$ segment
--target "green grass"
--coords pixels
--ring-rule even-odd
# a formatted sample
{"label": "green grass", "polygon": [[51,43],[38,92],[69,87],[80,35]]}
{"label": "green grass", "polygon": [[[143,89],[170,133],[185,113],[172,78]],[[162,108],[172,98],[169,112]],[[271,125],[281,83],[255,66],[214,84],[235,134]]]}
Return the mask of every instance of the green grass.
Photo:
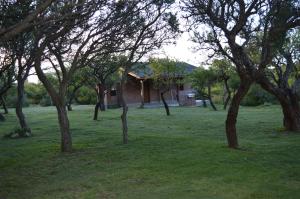
{"label": "green grass", "polygon": [[[65,154],[59,153],[59,145],[60,137],[58,128],[56,111],[53,107],[45,108],[26,108],[25,111],[34,135],[32,138],[10,140],[6,139],[0,139],[0,199],[30,199],[107,198],[150,199],[197,198],[227,199],[269,198],[300,199],[300,135],[296,133],[287,133],[280,131],[282,116],[280,109],[276,106],[250,108],[242,107],[238,120],[238,134],[241,150],[231,150],[226,147],[226,140],[224,132],[225,111],[214,112],[209,109],[199,108],[171,108],[171,116],[166,117],[163,109],[140,109],[130,108],[129,113],[129,144],[124,146],[121,142],[121,132],[120,109],[109,110],[100,114],[101,119],[97,121],[92,120],[93,106],[75,106],[74,111],[69,113],[73,138],[74,153]],[[18,126],[12,109],[5,122],[0,124],[0,137]]]}

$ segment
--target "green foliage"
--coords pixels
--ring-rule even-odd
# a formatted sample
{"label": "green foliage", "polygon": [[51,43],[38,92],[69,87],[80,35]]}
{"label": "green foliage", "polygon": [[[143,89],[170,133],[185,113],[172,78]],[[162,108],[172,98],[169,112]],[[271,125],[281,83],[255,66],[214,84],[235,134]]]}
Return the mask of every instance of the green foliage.
{"label": "green foliage", "polygon": [[95,93],[95,91],[89,87],[85,86],[81,87],[78,91],[75,96],[76,102],[79,104],[95,104],[97,101]]}
{"label": "green foliage", "polygon": [[47,78],[50,82],[54,88],[58,90],[59,88],[59,81],[57,75],[54,73],[47,73],[45,74]]}
{"label": "green foliage", "polygon": [[128,57],[124,56],[117,56],[109,55],[111,56],[98,57],[91,62],[89,67],[91,68],[90,76],[93,76],[92,84],[93,86],[97,83],[100,83],[106,86],[106,87],[110,87],[120,80],[120,76],[122,75],[118,74],[123,72],[121,71],[123,64],[127,61]]}
{"label": "green foliage", "polygon": [[[12,108],[14,108],[16,106],[17,100],[17,90],[16,85],[13,85],[8,91],[5,95],[5,100],[7,107]],[[24,99],[22,105],[24,107],[28,107],[29,105],[29,103],[26,93],[24,95]]]}
{"label": "green foliage", "polygon": [[203,67],[198,67],[197,69],[193,71],[190,75],[190,80],[192,84],[192,86],[199,94],[202,98],[207,98],[208,96],[208,87],[211,87],[217,83],[218,79],[218,75],[216,71],[212,68],[206,69]]}
{"label": "green foliage", "polygon": [[238,88],[240,84],[240,79],[238,75],[239,74],[233,73],[230,75],[230,79],[228,81],[229,87],[234,91],[236,91]]}
{"label": "green foliage", "polygon": [[184,81],[183,78],[185,75],[185,67],[177,63],[181,63],[176,61],[169,58],[150,58],[149,61],[151,69],[152,67],[154,83],[157,88],[164,88],[169,89],[176,84],[180,84]]}
{"label": "green foliage", "polygon": [[261,105],[267,103],[273,103],[273,104],[277,103],[276,98],[262,89],[259,85],[255,84],[253,84],[246,96],[244,98],[241,103],[241,105],[248,106],[256,106]]}
{"label": "green foliage", "polygon": [[46,96],[45,94],[39,102],[39,105],[43,107],[50,106],[54,105],[53,104],[51,98],[47,93]]}
{"label": "green foliage", "polygon": [[219,77],[220,79],[225,76],[229,76],[234,73],[235,73],[234,68],[234,67],[230,61],[226,59],[215,59],[212,64],[211,67],[216,73]]}
{"label": "green foliage", "polygon": [[25,83],[25,92],[27,96],[28,100],[28,103],[33,104],[40,104],[41,100],[47,95],[48,95],[46,90],[42,84],[42,83],[38,82],[40,83]]}
{"label": "green foliage", "polygon": [[233,65],[229,60],[225,59],[215,59],[212,64],[211,68],[215,71],[219,81],[221,82],[225,80],[226,79],[228,79],[228,84],[229,88],[233,91],[237,90],[240,83],[240,80],[238,74],[237,74]]}

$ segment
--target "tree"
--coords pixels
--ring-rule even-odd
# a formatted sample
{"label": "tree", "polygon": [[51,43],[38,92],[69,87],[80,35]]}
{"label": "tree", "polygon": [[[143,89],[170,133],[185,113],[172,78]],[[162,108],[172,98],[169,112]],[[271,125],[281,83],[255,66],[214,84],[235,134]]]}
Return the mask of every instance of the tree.
{"label": "tree", "polygon": [[198,93],[205,99],[205,98],[209,100],[210,104],[215,112],[217,109],[212,100],[212,96],[211,92],[212,86],[216,84],[218,81],[218,75],[215,70],[211,69],[213,68],[206,69],[202,67],[198,67],[190,76],[191,81],[192,83],[192,87],[197,90]]}
{"label": "tree", "polygon": [[[12,86],[14,81],[15,81],[15,74],[14,69],[15,68],[11,67],[6,70],[0,73],[0,97],[4,110],[7,115],[8,111],[9,110],[7,110],[4,98],[4,96],[7,92]],[[5,119],[5,118],[0,112],[0,121],[4,121]]]}
{"label": "tree", "polygon": [[[0,46],[0,99],[5,112],[7,114],[8,112],[4,98],[4,96],[7,92],[12,86],[14,81],[15,81],[15,70],[14,65],[16,61],[15,56],[12,55],[10,51],[5,48]],[[2,116],[1,117],[4,121],[4,116]]]}
{"label": "tree", "polygon": [[169,91],[182,81],[180,78],[183,77],[184,73],[184,68],[177,65],[175,60],[174,60],[167,58],[161,59],[153,58],[148,61],[150,61],[150,65],[153,71],[153,77],[155,86],[159,89],[160,93],[160,96],[163,102],[166,112],[167,116],[171,115],[170,114],[169,107],[165,99],[164,94]]}
{"label": "tree", "polygon": [[234,68],[233,67],[229,60],[225,59],[215,59],[213,62],[211,67],[216,71],[216,73],[218,81],[223,83],[224,85],[223,99],[224,103],[223,109],[226,110],[227,106],[230,101],[232,92],[231,89],[231,84],[229,83],[234,81],[233,77],[235,74]]}
{"label": "tree", "polygon": [[[13,57],[14,55],[16,62],[15,60],[14,66],[16,71],[17,89],[16,113],[19,121],[20,127],[24,132],[31,134],[31,130],[26,121],[26,119],[22,109],[24,98],[25,91],[24,90],[24,85],[26,80],[33,65],[33,50],[34,52],[33,45],[33,37],[32,32],[22,32],[17,35],[6,42],[2,42],[2,44],[9,52],[10,50]],[[16,23],[21,19],[25,19],[34,8],[30,2],[27,2],[22,4],[15,7],[15,10],[11,9],[11,12],[15,13],[18,17],[12,19],[8,22],[2,25],[5,26],[9,26]]]}
{"label": "tree", "polygon": [[[87,66],[89,62],[96,53],[100,53],[101,47],[98,45],[108,45],[114,38],[114,31],[118,31],[118,26],[113,26],[113,24],[117,25],[115,21],[110,18],[114,11],[108,12],[108,6],[103,2],[83,2],[79,1],[74,3],[70,2],[55,4],[49,8],[55,18],[64,18],[64,20],[51,24],[47,24],[47,27],[40,26],[35,33],[35,37],[38,38],[36,43],[35,61],[34,59],[36,73],[48,92],[57,110],[59,123],[61,134],[61,152],[72,152],[72,140],[66,108],[66,94],[69,82],[76,71],[81,67]],[[51,68],[55,71],[59,84],[57,90],[53,85],[45,73],[42,67],[42,58],[43,54],[47,61],[51,63]],[[98,15],[94,16],[97,11]]]}
{"label": "tree", "polygon": [[[42,25],[35,30],[35,37],[38,38],[35,44],[36,51],[35,56],[35,69],[40,80],[44,85],[48,92],[57,110],[61,134],[61,151],[66,152],[72,150],[72,141],[68,118],[65,105],[65,98],[68,84],[74,74],[79,68],[88,66],[95,57],[112,54],[123,53],[129,56],[124,67],[127,72],[133,60],[137,58],[136,52],[141,55],[140,51],[144,52],[148,50],[153,46],[158,46],[165,38],[161,37],[154,39],[156,36],[150,27],[154,26],[156,31],[161,31],[163,26],[157,23],[159,19],[163,18],[169,23],[169,15],[162,12],[164,2],[158,1],[143,3],[132,1],[107,1],[90,1],[82,3],[80,0],[80,3],[68,3],[68,2],[56,4],[50,7],[49,12],[53,14],[55,18],[63,18],[64,20],[56,21],[52,24]],[[59,89],[55,89],[46,76],[42,66],[42,58],[44,58],[51,64],[51,68],[55,71],[59,81]],[[155,15],[152,17],[147,8],[150,6],[161,7],[161,10],[153,9],[150,11],[158,13],[159,18]],[[127,106],[123,102],[123,106],[127,111]],[[150,42],[152,38],[151,45],[144,41]],[[125,78],[120,82],[124,84]],[[146,22],[149,18],[150,22]]]}
{"label": "tree", "polygon": [[[54,0],[46,0],[38,4],[35,8],[35,9],[28,13],[27,13],[25,17],[19,18],[17,17],[19,17],[18,13],[15,12],[19,10],[20,6],[21,7],[25,4],[30,5],[34,5],[37,3],[34,1],[26,1],[26,3],[22,1],[22,2],[18,1],[2,0],[0,4],[0,41],[6,41],[10,40],[19,34],[28,31],[33,28],[35,23],[32,22],[37,22],[37,18],[49,7]],[[11,18],[17,19],[19,19],[18,20],[8,26],[4,25],[4,24],[10,20],[6,20],[8,19],[13,19]],[[45,21],[42,22],[45,23]]]}
{"label": "tree", "polygon": [[[205,0],[196,1],[194,0],[184,2],[183,8],[187,13],[186,18],[193,24],[194,36],[194,41],[201,45],[206,49],[212,50],[214,53],[223,55],[234,63],[237,72],[240,78],[240,85],[232,99],[228,112],[226,123],[226,132],[229,148],[238,148],[238,142],[236,132],[236,123],[239,107],[241,101],[248,91],[253,82],[257,82],[265,89],[274,95],[278,94],[277,99],[283,97],[270,88],[268,78],[266,78],[265,70],[272,60],[278,47],[280,47],[288,31],[299,26],[300,22],[299,15],[299,9],[297,9],[297,2],[292,0],[286,1],[282,0],[274,1],[265,1],[259,0],[247,1],[233,0],[235,1]],[[258,52],[253,55],[248,49],[253,41],[259,41],[256,48]],[[199,27],[204,25],[207,28],[205,34],[200,34]],[[284,115],[288,114],[282,105]],[[257,58],[256,54],[260,55],[258,60]]]}
{"label": "tree", "polygon": [[[91,78],[91,71],[90,72],[89,68],[80,68],[80,69],[76,71],[74,75],[73,75],[69,84],[68,83],[67,96],[67,107],[68,111],[72,111],[72,103],[75,97],[76,93],[79,89],[87,84],[87,81],[91,81],[94,80],[95,79]],[[89,79],[93,79],[91,80]]]}
{"label": "tree", "polygon": [[115,83],[116,76],[116,72],[120,69],[121,65],[125,62],[126,58],[126,57],[122,56],[118,56],[108,55],[109,56],[101,57],[97,57],[90,65],[93,71],[92,73],[95,78],[96,87],[95,89],[97,96],[97,102],[95,106],[94,117],[93,119],[96,120],[98,119],[98,115],[99,107],[101,111],[105,111],[105,107],[104,100],[106,93],[105,93],[107,89]]}
{"label": "tree", "polygon": [[131,1],[123,2],[119,1],[119,5],[123,8],[123,12],[127,12],[134,13],[128,19],[130,23],[127,29],[133,30],[126,40],[124,49],[127,49],[121,54],[127,57],[127,60],[121,65],[122,73],[120,83],[120,99],[122,107],[122,113],[121,117],[122,121],[123,139],[124,144],[128,144],[128,132],[127,117],[128,107],[124,97],[124,89],[127,76],[132,66],[140,60],[145,55],[153,50],[160,48],[164,44],[168,43],[177,36],[178,31],[179,32],[177,19],[175,15],[170,12],[170,9],[174,1],[164,0],[154,1],[148,0],[146,1]]}
{"label": "tree", "polygon": [[287,130],[298,131],[300,130],[300,118],[299,95],[299,85],[300,79],[299,75],[300,65],[300,61],[299,57],[300,51],[300,31],[298,30],[289,33],[282,47],[278,51],[276,55],[273,59],[271,64],[267,68],[266,75],[269,81],[263,79],[264,83],[262,85],[265,89],[276,96],[281,105],[283,109],[284,117],[283,121],[284,125]]}

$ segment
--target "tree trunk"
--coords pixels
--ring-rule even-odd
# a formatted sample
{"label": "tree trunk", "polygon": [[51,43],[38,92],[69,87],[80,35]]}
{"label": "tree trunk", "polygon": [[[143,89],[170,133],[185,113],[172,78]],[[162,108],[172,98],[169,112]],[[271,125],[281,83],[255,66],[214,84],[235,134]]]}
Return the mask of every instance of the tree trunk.
{"label": "tree trunk", "polygon": [[[285,101],[279,103],[281,104],[284,117],[283,122],[284,126],[287,131],[300,131],[300,111],[299,106],[297,101],[296,103],[292,102]],[[292,98],[291,101],[293,101]]]}
{"label": "tree trunk", "polygon": [[227,95],[227,96],[224,103],[223,109],[226,110],[229,102],[231,98],[231,92],[228,85],[228,79],[225,79],[224,82]]}
{"label": "tree trunk", "polygon": [[233,97],[228,111],[226,122],[226,134],[229,148],[238,148],[238,141],[236,131],[236,125],[239,108],[240,103],[245,95],[246,95],[252,83],[253,82],[248,79],[241,79],[241,82],[239,87],[237,91]]}
{"label": "tree trunk", "polygon": [[141,99],[141,103],[140,108],[144,108],[144,81],[142,80],[140,80],[141,86],[141,95],[140,93]]}
{"label": "tree trunk", "polygon": [[74,98],[74,94],[73,92],[70,96],[70,97],[67,104],[67,110],[69,111],[73,111],[72,106],[72,102]]}
{"label": "tree trunk", "polygon": [[161,92],[161,98],[164,105],[165,110],[168,117],[170,114],[169,107],[164,97],[164,93],[167,91],[163,92]]}
{"label": "tree trunk", "polygon": [[72,138],[70,130],[68,117],[66,107],[65,108],[64,104],[59,104],[61,105],[56,104],[57,114],[58,112],[58,118],[61,134],[61,151],[64,152],[71,152],[72,150]]}
{"label": "tree trunk", "polygon": [[67,102],[67,107],[68,111],[72,111],[73,110],[72,108],[72,104],[74,97],[75,99],[75,95],[77,91],[77,90],[81,88],[81,86],[76,86],[71,93],[69,97],[68,104]]}
{"label": "tree trunk", "polygon": [[283,124],[286,130],[289,131],[300,131],[300,109],[298,101],[298,97],[296,93],[293,93],[292,89],[288,88],[282,88],[274,87],[265,76],[261,75],[258,79],[257,81],[261,86],[264,89],[271,94],[275,96],[280,103],[284,117],[283,120]]}
{"label": "tree trunk", "polygon": [[5,118],[1,112],[0,115],[0,121],[5,121]]}
{"label": "tree trunk", "polygon": [[100,106],[100,104],[98,101],[95,106],[94,112],[94,116],[93,120],[98,120],[98,114]]}
{"label": "tree trunk", "polygon": [[68,103],[67,106],[67,110],[69,111],[73,111],[71,103]]}
{"label": "tree trunk", "polygon": [[[61,133],[61,151],[64,152],[71,152],[72,150],[72,138],[70,130],[68,116],[67,114],[65,98],[67,89],[67,85],[68,81],[63,81],[60,85],[59,92],[57,92],[57,91],[49,80],[44,73],[41,67],[41,58],[43,51],[46,46],[42,44],[41,47],[38,48],[34,57],[34,62],[35,70],[39,78],[39,79],[43,84],[55,105],[57,110],[58,116],[59,125]],[[69,74],[70,76],[73,74]]]}
{"label": "tree trunk", "polygon": [[212,100],[211,93],[211,86],[208,86],[208,97],[210,104],[215,112],[216,110],[217,112],[217,109],[214,104]]}
{"label": "tree trunk", "polygon": [[214,111],[217,111],[217,109],[213,102],[211,97],[208,98],[211,105]]}
{"label": "tree trunk", "polygon": [[8,110],[6,106],[6,103],[3,96],[1,97],[2,105],[4,110],[4,114],[8,114]]}
{"label": "tree trunk", "polygon": [[105,107],[105,90],[102,90],[101,88],[100,92],[101,92],[99,96],[100,109],[101,111],[105,111],[106,110]]}
{"label": "tree trunk", "polygon": [[120,97],[122,108],[122,113],[121,117],[122,123],[123,139],[123,144],[127,144],[128,142],[128,130],[127,119],[127,115],[128,109],[126,101],[124,97],[124,86],[125,80],[122,80],[121,82]]}
{"label": "tree trunk", "polygon": [[16,114],[18,118],[21,129],[25,129],[27,133],[28,132],[31,133],[31,131],[26,121],[26,119],[22,109],[23,108],[24,94],[24,85],[25,81],[21,79],[18,79],[17,88],[17,95],[16,110]]}
{"label": "tree trunk", "polygon": [[98,116],[99,108],[101,111],[105,111],[105,106],[104,101],[105,95],[105,91],[101,85],[102,84],[97,84],[97,89],[95,89],[97,96],[97,102],[95,106],[94,113],[94,118],[92,119],[97,120],[98,120]]}
{"label": "tree trunk", "polygon": [[100,110],[103,111],[105,111],[105,87],[104,85],[99,83],[98,85],[97,83],[97,99],[100,106]]}
{"label": "tree trunk", "polygon": [[206,109],[207,106],[205,98],[202,99],[203,107],[205,107]]}

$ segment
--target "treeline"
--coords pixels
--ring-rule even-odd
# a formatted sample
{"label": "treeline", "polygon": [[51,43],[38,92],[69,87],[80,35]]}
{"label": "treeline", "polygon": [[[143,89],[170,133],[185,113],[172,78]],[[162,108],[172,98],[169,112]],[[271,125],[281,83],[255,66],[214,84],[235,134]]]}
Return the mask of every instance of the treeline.
{"label": "treeline", "polygon": [[[34,106],[39,106],[44,107],[49,106],[53,106],[53,103],[51,99],[43,85],[40,83],[32,83],[28,82],[30,83],[25,83],[25,93],[23,101],[23,107]],[[86,86],[82,86],[75,94],[74,100],[73,104],[84,105],[93,105],[96,103],[97,99],[94,90]],[[14,84],[11,89],[5,94],[4,99],[8,108],[15,108],[16,106],[17,97],[16,92],[16,87]]]}

